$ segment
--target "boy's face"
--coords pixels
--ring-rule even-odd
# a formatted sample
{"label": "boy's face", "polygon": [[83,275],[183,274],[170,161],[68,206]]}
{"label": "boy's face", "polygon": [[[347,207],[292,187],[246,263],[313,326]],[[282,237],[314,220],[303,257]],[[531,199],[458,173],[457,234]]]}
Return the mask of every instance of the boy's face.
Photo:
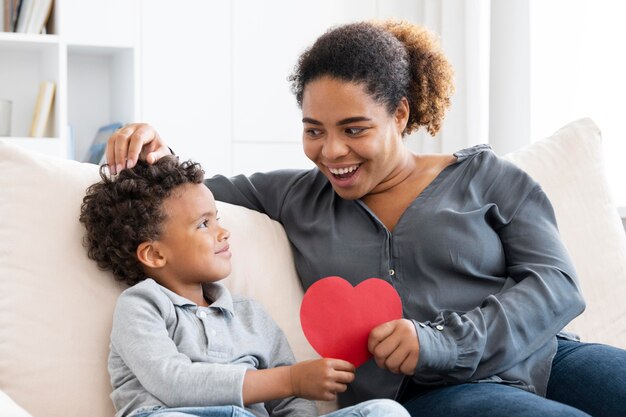
{"label": "boy's face", "polygon": [[161,237],[158,241],[160,251],[167,261],[162,271],[169,279],[173,279],[182,283],[198,283],[218,281],[226,277],[231,271],[230,254],[228,240],[229,232],[219,225],[214,197],[208,188],[202,184],[184,184],[173,191],[172,195],[163,202],[163,209],[167,217],[162,227]]}

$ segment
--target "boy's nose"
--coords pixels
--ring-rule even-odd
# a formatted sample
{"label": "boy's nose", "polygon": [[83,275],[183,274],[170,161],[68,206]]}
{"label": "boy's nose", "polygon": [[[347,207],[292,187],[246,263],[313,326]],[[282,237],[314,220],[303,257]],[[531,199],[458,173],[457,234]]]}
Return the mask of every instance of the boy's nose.
{"label": "boy's nose", "polygon": [[226,229],[220,226],[220,229],[218,233],[218,239],[221,240],[219,241],[228,239],[230,236],[230,232]]}

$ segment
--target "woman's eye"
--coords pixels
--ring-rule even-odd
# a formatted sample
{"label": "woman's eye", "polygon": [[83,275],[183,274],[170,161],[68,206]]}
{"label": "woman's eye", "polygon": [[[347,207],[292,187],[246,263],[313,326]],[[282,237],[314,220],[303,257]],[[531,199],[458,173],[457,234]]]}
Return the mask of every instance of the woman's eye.
{"label": "woman's eye", "polygon": [[365,128],[353,127],[348,127],[350,128],[346,128],[345,131],[348,135],[353,136],[354,136],[358,135],[366,130]]}
{"label": "woman's eye", "polygon": [[201,222],[198,226],[198,228],[206,228],[208,227],[208,223],[209,221],[207,220],[205,220]]}
{"label": "woman's eye", "polygon": [[320,129],[316,129],[308,128],[310,129],[305,129],[305,134],[306,132],[307,136],[315,138],[315,137],[319,137],[321,134],[322,133]]}

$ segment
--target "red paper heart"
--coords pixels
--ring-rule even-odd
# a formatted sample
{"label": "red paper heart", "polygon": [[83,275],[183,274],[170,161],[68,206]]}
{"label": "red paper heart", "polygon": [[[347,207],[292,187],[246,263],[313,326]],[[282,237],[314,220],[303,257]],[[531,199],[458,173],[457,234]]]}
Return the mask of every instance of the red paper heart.
{"label": "red paper heart", "polygon": [[322,357],[342,359],[350,362],[357,367],[364,363],[372,356],[367,349],[368,335],[374,327],[386,322],[402,318],[401,300],[395,289],[387,282],[378,278],[370,278],[353,287],[348,281],[336,276],[321,279],[312,285],[305,293],[300,310],[300,318],[303,331],[310,344]]}

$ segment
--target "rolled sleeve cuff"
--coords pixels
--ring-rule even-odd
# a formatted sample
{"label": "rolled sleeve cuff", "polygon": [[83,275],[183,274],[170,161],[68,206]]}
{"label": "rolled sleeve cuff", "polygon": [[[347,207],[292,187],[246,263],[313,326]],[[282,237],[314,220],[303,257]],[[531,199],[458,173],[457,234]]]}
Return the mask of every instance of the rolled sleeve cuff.
{"label": "rolled sleeve cuff", "polygon": [[452,369],[456,364],[458,356],[458,352],[456,344],[453,339],[446,335],[445,328],[441,325],[436,325],[429,323],[423,323],[413,320],[417,333],[419,344],[419,357],[416,372],[417,374],[421,370],[431,370],[440,371]]}
{"label": "rolled sleeve cuff", "polygon": [[242,408],[244,407],[243,400],[243,382],[248,368],[240,365],[225,366],[221,371],[223,375],[217,375],[211,384],[209,393],[212,401],[222,404],[226,404],[238,406]]}

